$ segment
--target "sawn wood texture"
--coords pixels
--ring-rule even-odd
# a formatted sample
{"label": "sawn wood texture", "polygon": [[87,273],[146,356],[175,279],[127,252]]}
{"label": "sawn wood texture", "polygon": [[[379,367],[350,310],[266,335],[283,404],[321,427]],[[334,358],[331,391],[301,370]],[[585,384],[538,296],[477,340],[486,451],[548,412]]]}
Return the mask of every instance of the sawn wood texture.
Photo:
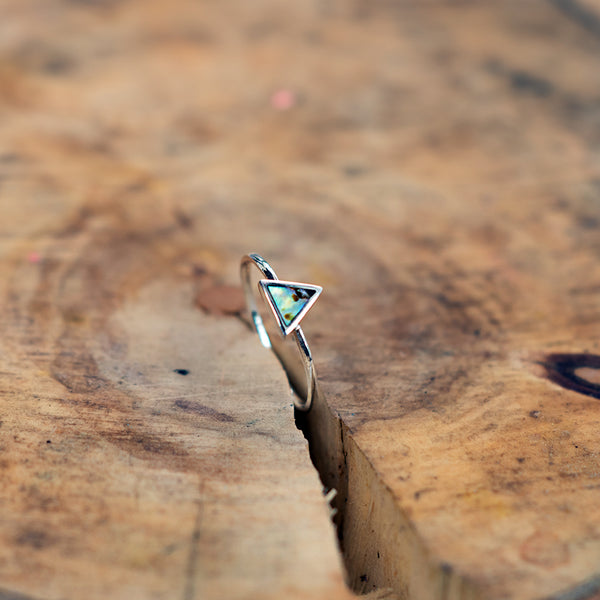
{"label": "sawn wood texture", "polygon": [[0,402],[0,584],[7,598],[348,598],[318,478],[293,417],[282,369],[237,316],[238,259],[250,250],[264,254],[282,278],[320,284],[326,289],[303,323],[321,381],[318,401],[304,426],[324,482],[338,489],[337,520],[351,588],[413,600],[592,599],[600,576],[600,376],[600,15],[598,2],[576,0],[483,2],[195,1],[3,0],[0,24]]}

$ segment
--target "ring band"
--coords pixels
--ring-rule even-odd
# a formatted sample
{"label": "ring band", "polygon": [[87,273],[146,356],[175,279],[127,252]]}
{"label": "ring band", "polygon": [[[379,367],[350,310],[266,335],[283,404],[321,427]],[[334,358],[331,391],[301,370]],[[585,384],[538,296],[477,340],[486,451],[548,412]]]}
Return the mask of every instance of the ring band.
{"label": "ring band", "polygon": [[240,273],[248,310],[255,329],[263,346],[267,348],[272,348],[272,343],[259,312],[251,282],[250,265],[256,266],[263,276],[258,285],[261,295],[271,310],[279,326],[279,330],[284,338],[291,334],[294,334],[306,375],[306,399],[301,398],[297,393],[294,399],[294,404],[297,409],[303,411],[308,411],[311,407],[316,388],[316,376],[312,356],[307,342],[299,323],[310,309],[322,291],[322,287],[314,285],[280,280],[273,269],[265,259],[256,253],[250,253],[241,259]]}

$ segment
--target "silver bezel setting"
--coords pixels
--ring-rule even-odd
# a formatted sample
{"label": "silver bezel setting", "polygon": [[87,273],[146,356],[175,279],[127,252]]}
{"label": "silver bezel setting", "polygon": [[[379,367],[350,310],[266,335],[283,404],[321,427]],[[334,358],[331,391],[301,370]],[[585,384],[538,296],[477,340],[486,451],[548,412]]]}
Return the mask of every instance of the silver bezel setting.
{"label": "silver bezel setting", "polygon": [[[291,281],[263,279],[258,282],[258,284],[261,294],[267,303],[275,317],[280,329],[281,334],[285,337],[297,329],[301,321],[316,301],[323,290],[322,286]],[[314,290],[315,294],[308,300],[306,304],[289,325],[286,324],[275,305],[271,295],[267,292],[267,288],[272,286],[301,288]]]}

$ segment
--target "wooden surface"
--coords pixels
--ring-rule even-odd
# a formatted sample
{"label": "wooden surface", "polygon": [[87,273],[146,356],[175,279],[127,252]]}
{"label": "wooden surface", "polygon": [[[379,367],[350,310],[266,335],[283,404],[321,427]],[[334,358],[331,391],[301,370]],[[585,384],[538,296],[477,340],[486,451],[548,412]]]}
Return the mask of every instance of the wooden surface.
{"label": "wooden surface", "polygon": [[[194,306],[194,287],[164,269],[147,253],[148,267],[131,271],[116,264],[102,275],[96,259],[116,251],[103,243],[92,249],[94,234],[85,234],[55,245],[38,238],[34,248],[43,248],[39,264],[27,261],[30,243],[7,241],[3,272],[10,277],[2,292],[7,299],[2,344],[2,478],[0,536],[0,599],[13,600],[45,598],[316,598],[346,598],[341,565],[318,477],[309,459],[304,438],[292,422],[288,385],[273,355],[256,352],[256,339],[237,323],[203,315]],[[109,297],[110,311],[102,308]]]}
{"label": "wooden surface", "polygon": [[[107,598],[152,599],[348,598],[328,507],[302,433],[295,428],[286,378],[273,354],[257,351],[256,336],[238,321],[217,316],[228,305],[217,295],[206,315],[196,306],[197,291],[226,274],[235,274],[237,265],[222,261],[218,250],[202,232],[218,227],[219,200],[208,198],[175,162],[165,162],[159,128],[171,131],[174,118],[192,136],[181,142],[196,145],[202,129],[193,98],[182,114],[170,103],[189,91],[204,42],[188,32],[189,14],[181,13],[179,25],[165,21],[172,9],[146,2],[133,6],[4,2],[1,30],[0,93],[1,97],[0,286],[2,302],[0,387],[1,391],[0,596],[3,600]],[[188,53],[192,61],[169,81],[176,87],[163,91],[161,82]],[[198,153],[189,162],[190,173],[198,171]],[[214,212],[218,218],[209,222],[201,215]]]}
{"label": "wooden surface", "polygon": [[347,598],[325,503],[301,433],[295,429],[283,372],[238,318],[234,295],[239,257],[250,250],[266,255],[281,277],[320,284],[326,289],[304,325],[321,380],[318,400],[304,427],[324,482],[338,489],[338,525],[351,588],[413,599],[592,599],[600,581],[599,443],[600,225],[600,6],[593,0],[478,2],[257,2],[3,0],[0,24],[0,290],[3,314],[0,342],[2,403],[1,456],[0,583],[6,598],[212,598]]}

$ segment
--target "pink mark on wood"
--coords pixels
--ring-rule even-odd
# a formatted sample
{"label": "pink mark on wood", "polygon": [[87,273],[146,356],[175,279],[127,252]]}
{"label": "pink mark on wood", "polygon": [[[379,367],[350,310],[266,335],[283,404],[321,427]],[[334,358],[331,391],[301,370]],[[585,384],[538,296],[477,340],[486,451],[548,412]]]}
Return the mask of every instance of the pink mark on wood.
{"label": "pink mark on wood", "polygon": [[41,255],[37,252],[33,251],[28,254],[28,262],[34,264],[35,264],[39,263],[41,259]]}
{"label": "pink mark on wood", "polygon": [[277,110],[283,111],[288,110],[294,106],[296,102],[296,97],[293,91],[286,89],[281,89],[274,92],[271,97],[271,106]]}

